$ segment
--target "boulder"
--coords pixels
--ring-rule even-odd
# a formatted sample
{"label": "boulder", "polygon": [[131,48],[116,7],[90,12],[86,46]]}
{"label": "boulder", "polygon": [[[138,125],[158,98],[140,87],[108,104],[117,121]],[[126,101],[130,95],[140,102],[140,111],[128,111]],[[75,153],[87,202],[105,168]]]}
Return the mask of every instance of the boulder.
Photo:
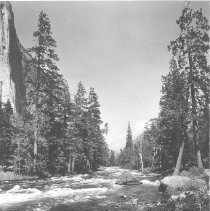
{"label": "boulder", "polygon": [[120,194],[119,197],[121,199],[127,199],[127,196],[123,194]]}
{"label": "boulder", "polygon": [[183,176],[169,176],[165,177],[165,178],[161,180],[161,183],[172,189],[181,189],[191,182],[191,179],[189,177]]}
{"label": "boulder", "polygon": [[160,180],[159,189],[158,187],[158,192],[160,192],[164,193],[167,189],[167,185],[165,184],[161,181]]}
{"label": "boulder", "polygon": [[161,182],[159,187],[159,191],[161,192],[165,192],[166,190],[176,191],[198,191],[204,194],[207,192],[208,186],[205,180],[203,179],[194,179],[184,176],[168,176],[161,180]]}
{"label": "boulder", "polygon": [[134,185],[141,184],[139,180],[129,172],[127,171],[124,172],[120,175],[118,180],[117,180],[116,184],[123,185]]}

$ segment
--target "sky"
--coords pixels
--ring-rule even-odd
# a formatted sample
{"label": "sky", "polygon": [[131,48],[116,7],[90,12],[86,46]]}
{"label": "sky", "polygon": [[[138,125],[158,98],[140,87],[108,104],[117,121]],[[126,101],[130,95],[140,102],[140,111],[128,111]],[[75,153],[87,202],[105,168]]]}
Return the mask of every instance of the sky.
{"label": "sky", "polygon": [[[171,57],[171,53],[167,51],[167,44],[179,36],[179,30],[176,21],[185,5],[185,1],[111,1],[87,1],[83,2],[79,1],[60,2],[39,2],[32,1],[28,2],[12,2],[16,29],[19,38],[24,47],[28,48],[33,45],[33,33],[37,27],[38,16],[41,10],[48,14],[51,24],[54,39],[57,41],[57,45],[56,52],[60,59],[58,64],[64,77],[68,82],[72,98],[76,91],[78,82],[82,81],[88,93],[90,87],[94,87],[96,92],[99,96],[99,101],[101,105],[102,120],[109,125],[109,131],[106,140],[110,149],[118,150],[124,147],[126,140],[126,132],[128,125],[128,121],[130,121],[132,132],[134,137],[142,132],[146,122],[150,119],[158,116],[159,110],[159,100],[161,96],[161,76],[167,74],[169,70],[169,61]],[[209,18],[209,2],[190,2],[192,8],[196,9],[203,8],[203,13]]]}

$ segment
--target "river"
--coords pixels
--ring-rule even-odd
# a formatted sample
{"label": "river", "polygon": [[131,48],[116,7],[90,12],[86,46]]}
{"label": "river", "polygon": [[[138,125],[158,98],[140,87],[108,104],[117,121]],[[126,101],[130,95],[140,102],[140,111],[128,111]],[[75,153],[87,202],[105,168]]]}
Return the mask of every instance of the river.
{"label": "river", "polygon": [[129,170],[125,170],[118,167],[107,167],[99,170],[92,175],[82,174],[71,176],[57,177],[53,177],[49,179],[41,180],[6,181],[2,182],[0,188],[0,210],[3,211],[75,211],[109,211],[120,210],[118,211],[127,210],[147,210],[147,208],[152,209],[162,202],[160,201],[164,198],[162,194],[158,192],[158,182],[154,182],[160,176],[153,174],[145,176],[141,172],[133,171],[129,171],[129,173],[141,180],[144,180],[142,185],[123,186],[116,183],[122,173]]}

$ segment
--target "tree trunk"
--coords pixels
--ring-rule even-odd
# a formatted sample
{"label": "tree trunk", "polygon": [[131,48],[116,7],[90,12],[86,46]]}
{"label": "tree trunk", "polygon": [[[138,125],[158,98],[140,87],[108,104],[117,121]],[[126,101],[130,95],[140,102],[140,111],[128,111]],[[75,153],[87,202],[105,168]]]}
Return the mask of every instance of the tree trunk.
{"label": "tree trunk", "polygon": [[[139,141],[137,146],[138,148],[138,154],[139,160],[141,164],[141,171],[143,172],[144,167],[143,163],[142,150],[142,142]],[[134,151],[134,150],[133,149],[133,151]]]}
{"label": "tree trunk", "polygon": [[141,166],[141,170],[143,173],[144,168],[142,155],[139,151],[139,155]]}
{"label": "tree trunk", "polygon": [[203,169],[202,159],[201,158],[201,154],[200,150],[197,150],[197,157],[198,167]]}
{"label": "tree trunk", "polygon": [[193,126],[193,141],[195,148],[197,159],[197,161],[198,167],[203,168],[202,160],[201,159],[201,155],[199,147],[198,138],[198,128],[197,117],[196,104],[195,89],[194,85],[194,81],[193,76],[194,78],[193,71],[193,64],[191,54],[189,50],[188,51],[189,65],[190,71],[189,75],[190,89],[192,104],[192,110],[193,122],[192,120]]}
{"label": "tree trunk", "polygon": [[68,169],[67,170],[70,175],[71,171],[71,157],[70,155],[68,165]]}
{"label": "tree trunk", "polygon": [[72,160],[72,167],[71,172],[73,173],[74,172],[74,168],[76,159],[75,155]]}
{"label": "tree trunk", "polygon": [[202,163],[200,150],[198,140],[198,125],[196,117],[196,104],[195,93],[194,86],[192,83],[191,88],[192,102],[192,106],[193,122],[193,140],[194,144],[197,157],[197,161],[198,167],[203,168],[203,164]]}
{"label": "tree trunk", "polygon": [[154,167],[155,157],[157,153],[156,151],[156,147],[154,147],[154,152],[152,160],[151,170],[153,170]]}
{"label": "tree trunk", "polygon": [[1,105],[2,103],[2,93],[3,81],[0,81],[0,106],[3,106]]}
{"label": "tree trunk", "polygon": [[20,159],[19,162],[19,169],[18,167],[19,173],[19,177],[20,175],[21,170],[20,163]]}
{"label": "tree trunk", "polygon": [[90,170],[90,163],[89,159],[86,160],[86,165],[87,165],[89,172]]}
{"label": "tree trunk", "polygon": [[20,140],[18,140],[18,164],[17,162],[18,170],[18,175],[20,176],[21,167],[20,164],[21,161],[20,156]]}
{"label": "tree trunk", "polygon": [[185,142],[183,141],[180,147],[179,154],[177,160],[175,169],[173,175],[178,175],[178,174],[180,170],[182,158],[184,149]]}
{"label": "tree trunk", "polygon": [[[36,175],[37,172],[37,161],[38,145],[37,147],[38,143],[38,117],[39,119],[37,112],[38,103],[39,99],[40,83],[40,73],[39,75],[40,67],[40,49],[38,52],[38,60],[36,72],[36,84],[35,93],[36,91],[35,96],[35,109],[34,109],[36,117],[35,118],[36,123],[35,121],[34,138],[34,171]],[[39,40],[39,47],[40,45],[40,38]]]}
{"label": "tree trunk", "polygon": [[34,132],[34,172],[37,173],[37,134],[38,130],[36,125]]}

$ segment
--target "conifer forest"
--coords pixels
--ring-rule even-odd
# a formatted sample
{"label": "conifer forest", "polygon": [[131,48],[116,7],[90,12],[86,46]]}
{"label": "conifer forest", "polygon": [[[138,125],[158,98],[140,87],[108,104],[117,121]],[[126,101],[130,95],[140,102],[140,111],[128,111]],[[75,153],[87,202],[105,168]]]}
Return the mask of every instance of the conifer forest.
{"label": "conifer forest", "polygon": [[[158,75],[161,85],[158,114],[146,122],[141,133],[135,134],[132,123],[133,119],[126,119],[127,127],[124,131],[123,143],[117,148],[110,147],[107,137],[112,129],[112,124],[102,119],[104,108],[96,87],[85,88],[85,77],[78,81],[75,93],[69,88],[70,84],[59,65],[59,56],[57,52],[57,43],[54,34],[55,27],[51,27],[50,16],[42,10],[39,14],[36,21],[36,28],[31,36],[32,44],[30,48],[24,48],[20,43],[21,52],[23,80],[25,98],[23,104],[17,105],[18,99],[14,102],[9,98],[4,97],[4,79],[0,78],[0,210],[35,211],[48,210],[52,211],[81,210],[91,211],[110,210],[157,210],[193,211],[208,210],[209,190],[209,85],[209,18],[203,12],[202,8],[193,8],[193,2],[182,2],[182,8],[173,26],[178,32],[165,47],[169,54],[168,69],[164,75]],[[13,3],[0,2],[2,20],[5,16],[4,8],[10,7]],[[11,40],[18,37],[10,35],[10,49],[15,44]],[[0,68],[0,76],[4,71],[2,58]],[[138,90],[131,95],[138,95],[142,90]],[[129,101],[129,109],[132,110],[133,103]],[[2,29],[7,25],[0,20]],[[19,92],[15,90],[16,98],[23,99],[17,96]],[[3,41],[0,45],[5,49]],[[10,25],[7,30],[13,30]],[[12,59],[8,57],[9,64]],[[3,56],[4,49],[0,52]],[[113,74],[108,72],[111,78]],[[19,88],[15,83],[15,89]]]}

